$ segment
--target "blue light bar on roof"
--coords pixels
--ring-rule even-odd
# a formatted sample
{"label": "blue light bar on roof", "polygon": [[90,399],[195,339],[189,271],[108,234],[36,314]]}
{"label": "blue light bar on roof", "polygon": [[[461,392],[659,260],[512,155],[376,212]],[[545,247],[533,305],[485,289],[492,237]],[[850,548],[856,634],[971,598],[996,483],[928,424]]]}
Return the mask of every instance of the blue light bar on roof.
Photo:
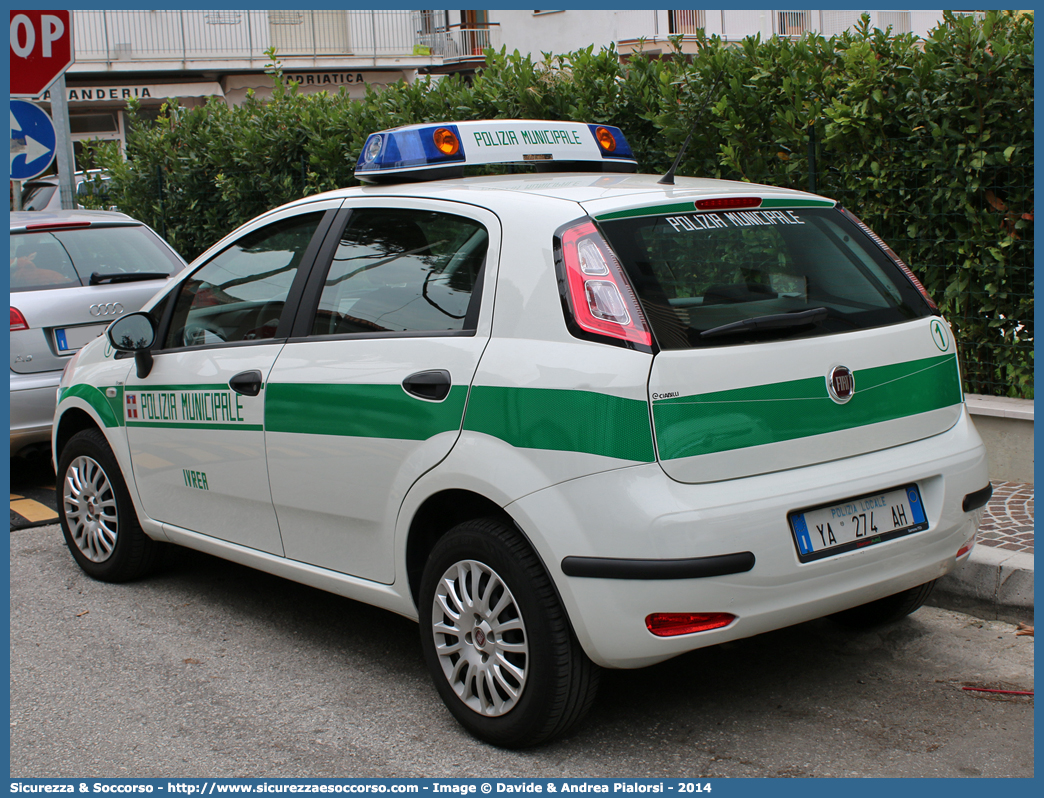
{"label": "blue light bar on roof", "polygon": [[366,182],[378,182],[392,180],[424,180],[461,175],[465,165],[520,163],[534,163],[540,168],[562,170],[568,164],[577,164],[576,171],[636,171],[636,162],[631,149],[619,128],[603,125],[555,121],[523,120],[487,120],[479,121],[415,125],[386,130],[370,135],[356,164],[355,177]]}

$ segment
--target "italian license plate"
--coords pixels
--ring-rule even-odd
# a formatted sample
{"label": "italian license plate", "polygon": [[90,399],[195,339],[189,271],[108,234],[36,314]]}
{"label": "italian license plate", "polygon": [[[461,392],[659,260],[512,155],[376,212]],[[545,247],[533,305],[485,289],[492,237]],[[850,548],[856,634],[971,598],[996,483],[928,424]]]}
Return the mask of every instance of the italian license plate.
{"label": "italian license plate", "polygon": [[808,562],[876,544],[884,541],[927,530],[929,526],[917,486],[912,484],[882,492],[848,499],[836,503],[787,514],[801,562]]}
{"label": "italian license plate", "polygon": [[59,353],[65,353],[74,352],[104,333],[109,324],[106,323],[54,329],[54,335],[55,345]]}

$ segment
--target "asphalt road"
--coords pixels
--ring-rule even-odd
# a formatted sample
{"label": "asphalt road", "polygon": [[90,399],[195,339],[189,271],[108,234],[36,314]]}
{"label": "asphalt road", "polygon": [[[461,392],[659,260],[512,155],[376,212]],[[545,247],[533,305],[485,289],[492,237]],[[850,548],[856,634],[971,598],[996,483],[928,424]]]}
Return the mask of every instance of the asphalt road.
{"label": "asphalt road", "polygon": [[529,752],[506,752],[474,741],[456,725],[436,695],[422,661],[415,624],[398,616],[187,550],[175,550],[162,572],[142,582],[120,586],[94,582],[78,571],[54,525],[11,532],[11,777],[512,777],[768,777],[791,776],[992,777],[1033,775],[1033,698],[961,690],[962,686],[1033,690],[1033,637],[1016,636],[1013,625],[925,607],[903,623],[860,635],[820,621],[683,656],[646,670],[606,672],[597,703],[580,730],[564,740]]}

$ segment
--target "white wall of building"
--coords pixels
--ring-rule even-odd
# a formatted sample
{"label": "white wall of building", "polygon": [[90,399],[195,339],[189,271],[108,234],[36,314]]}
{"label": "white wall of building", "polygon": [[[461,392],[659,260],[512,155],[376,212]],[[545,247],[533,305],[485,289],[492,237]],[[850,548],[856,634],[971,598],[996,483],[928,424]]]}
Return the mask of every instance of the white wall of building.
{"label": "white wall of building", "polygon": [[[492,10],[488,12],[491,23],[499,23],[502,44],[511,52],[516,49],[538,60],[543,52],[561,54],[592,45],[597,49],[613,43],[644,38],[650,42],[650,49],[662,49],[671,33],[668,10],[605,10],[584,9],[555,11],[509,10]],[[800,14],[810,30],[828,36],[840,33],[858,22],[863,11],[834,10],[789,12],[762,10],[727,9],[702,11],[704,27],[708,35],[718,35],[730,41],[738,41],[747,36],[758,34],[764,39],[780,32],[780,14]],[[941,22],[943,11],[869,11],[872,25],[884,29],[891,25],[894,32],[910,32],[923,37]]]}
{"label": "white wall of building", "polygon": [[500,23],[502,42],[509,53],[516,49],[538,60],[542,52],[560,54],[583,48],[593,44],[596,50],[622,39],[656,35],[658,16],[663,15],[662,33],[666,35],[666,13],[649,10],[599,10],[585,9],[547,12],[536,12],[529,10],[493,10],[489,11],[490,23]]}

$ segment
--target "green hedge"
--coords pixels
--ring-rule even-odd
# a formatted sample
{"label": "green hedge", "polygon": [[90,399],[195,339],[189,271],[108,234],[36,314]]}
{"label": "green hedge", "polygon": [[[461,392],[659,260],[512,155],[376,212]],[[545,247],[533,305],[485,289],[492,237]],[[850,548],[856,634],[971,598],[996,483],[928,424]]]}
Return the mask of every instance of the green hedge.
{"label": "green hedge", "polygon": [[[243,221],[297,197],[354,184],[352,169],[368,132],[403,124],[482,118],[568,119],[617,125],[625,131],[643,172],[665,172],[697,119],[698,125],[677,174],[744,180],[808,189],[813,179],[818,193],[838,199],[876,230],[916,272],[957,330],[969,392],[1033,397],[1033,17],[989,11],[982,20],[950,16],[924,40],[870,29],[867,17],[859,28],[836,37],[809,36],[798,40],[748,38],[738,45],[700,36],[696,56],[632,57],[624,64],[616,51],[588,49],[536,60],[515,54],[487,52],[487,66],[469,82],[459,77],[395,85],[355,101],[342,94],[299,94],[273,63],[277,86],[273,99],[229,108],[216,99],[199,108],[167,107],[157,120],[131,122],[125,162],[113,149],[98,151],[97,162],[113,174],[116,205],[151,224],[190,259]],[[814,161],[808,143],[815,132]]]}

